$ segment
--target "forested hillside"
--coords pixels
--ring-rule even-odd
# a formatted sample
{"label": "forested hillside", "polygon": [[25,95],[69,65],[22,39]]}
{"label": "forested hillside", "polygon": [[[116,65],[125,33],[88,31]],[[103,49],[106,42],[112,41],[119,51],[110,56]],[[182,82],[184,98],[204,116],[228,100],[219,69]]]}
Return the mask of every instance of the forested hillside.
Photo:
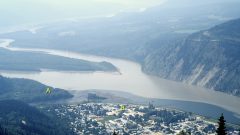
{"label": "forested hillside", "polygon": [[70,129],[70,128],[65,125],[61,122],[55,117],[52,117],[45,114],[41,112],[37,109],[22,102],[15,100],[3,100],[1,101],[0,102],[0,134],[3,135],[74,135],[74,134]]}
{"label": "forested hillside", "polygon": [[[32,103],[41,102],[45,102],[62,100],[67,99],[72,97],[72,95],[68,92],[64,90],[47,86],[35,81],[26,79],[16,79],[8,78],[0,76],[0,100],[7,99],[11,99],[20,100],[26,102]],[[49,88],[52,90],[51,94],[47,94],[46,91],[47,88]]]}

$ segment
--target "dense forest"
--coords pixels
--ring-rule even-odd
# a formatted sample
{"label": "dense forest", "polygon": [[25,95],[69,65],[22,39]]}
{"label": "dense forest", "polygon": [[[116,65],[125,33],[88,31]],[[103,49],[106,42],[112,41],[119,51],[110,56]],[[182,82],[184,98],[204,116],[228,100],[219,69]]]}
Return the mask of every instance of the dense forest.
{"label": "dense forest", "polygon": [[7,135],[74,135],[74,134],[67,125],[64,125],[64,123],[59,121],[59,119],[58,119],[52,115],[49,115],[45,114],[34,107],[30,106],[27,104],[23,102],[15,100],[3,100],[1,101],[0,102],[0,124],[1,122],[0,129],[0,134]]}
{"label": "dense forest", "polygon": [[[12,99],[19,100],[30,103],[43,102],[54,101],[67,99],[72,97],[72,95],[68,92],[64,90],[47,86],[36,81],[25,79],[16,79],[8,78],[0,76],[0,100]],[[51,88],[52,90],[51,94],[46,94],[46,90],[47,88]]]}

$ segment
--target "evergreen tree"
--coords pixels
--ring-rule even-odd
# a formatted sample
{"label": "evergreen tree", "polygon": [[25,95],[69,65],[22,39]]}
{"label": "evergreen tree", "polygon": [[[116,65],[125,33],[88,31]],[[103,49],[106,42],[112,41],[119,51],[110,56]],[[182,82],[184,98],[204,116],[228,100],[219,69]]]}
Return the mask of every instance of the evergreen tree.
{"label": "evergreen tree", "polygon": [[219,119],[219,123],[218,121],[219,126],[219,128],[218,126],[216,133],[217,131],[217,135],[226,135],[227,134],[226,131],[225,123],[226,121],[224,119],[223,113]]}
{"label": "evergreen tree", "polygon": [[114,129],[113,135],[117,135],[117,134]]}
{"label": "evergreen tree", "polygon": [[0,135],[12,135],[8,133],[7,129],[3,128],[0,124]]}
{"label": "evergreen tree", "polygon": [[183,131],[181,131],[176,135],[188,135],[185,131],[181,130]]}
{"label": "evergreen tree", "polygon": [[3,135],[4,134],[4,130],[1,126],[0,124],[0,135]]}

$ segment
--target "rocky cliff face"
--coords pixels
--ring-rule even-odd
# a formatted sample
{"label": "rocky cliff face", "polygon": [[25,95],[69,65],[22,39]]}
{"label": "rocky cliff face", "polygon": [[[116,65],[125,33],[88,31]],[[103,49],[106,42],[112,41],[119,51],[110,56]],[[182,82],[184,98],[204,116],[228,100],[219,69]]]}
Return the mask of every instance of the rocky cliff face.
{"label": "rocky cliff face", "polygon": [[202,31],[192,34],[183,40],[182,43],[177,43],[164,48],[168,48],[149,54],[145,59],[143,63],[143,70],[148,73],[156,75],[168,79],[179,81],[212,89],[229,93],[235,95],[240,96],[240,18],[214,27],[210,29]]}

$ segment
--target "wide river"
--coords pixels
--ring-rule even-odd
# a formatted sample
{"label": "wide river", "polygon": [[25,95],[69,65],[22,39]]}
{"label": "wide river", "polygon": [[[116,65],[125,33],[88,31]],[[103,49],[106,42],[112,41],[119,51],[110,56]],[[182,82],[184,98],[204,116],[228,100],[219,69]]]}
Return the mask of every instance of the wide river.
{"label": "wide river", "polygon": [[240,114],[240,98],[219,92],[211,90],[185,84],[177,82],[167,80],[152,76],[146,74],[141,71],[141,66],[135,62],[119,59],[96,56],[92,55],[88,55],[66,51],[47,49],[26,48],[22,48],[12,47],[9,45],[15,40],[6,39],[2,39],[0,42],[0,47],[14,51],[27,51],[39,53],[47,53],[53,55],[62,56],[70,58],[81,59],[97,62],[106,61],[111,63],[118,68],[120,73],[116,72],[72,72],[50,71],[44,70],[38,73],[30,72],[20,72],[0,71],[0,74],[4,76],[18,78],[25,78],[32,79],[51,86],[68,90],[84,90],[91,89],[114,90],[123,91],[132,93],[139,96],[155,98],[168,99],[174,99],[188,101],[194,101],[212,104],[217,106],[222,107],[230,111]]}

